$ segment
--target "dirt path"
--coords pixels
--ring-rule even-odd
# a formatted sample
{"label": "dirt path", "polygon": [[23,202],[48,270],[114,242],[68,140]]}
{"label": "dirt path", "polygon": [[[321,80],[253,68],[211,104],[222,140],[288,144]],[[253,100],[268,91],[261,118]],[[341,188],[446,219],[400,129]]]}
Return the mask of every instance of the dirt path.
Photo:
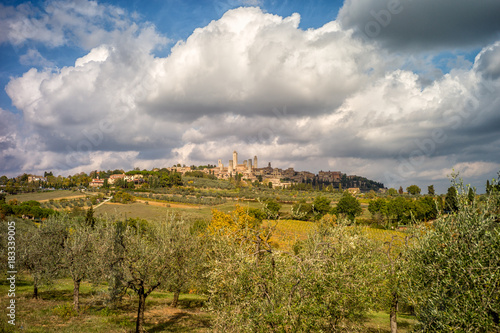
{"label": "dirt path", "polygon": [[111,199],[111,197],[107,199],[97,205],[92,208],[95,209],[96,209],[102,205],[110,201]]}

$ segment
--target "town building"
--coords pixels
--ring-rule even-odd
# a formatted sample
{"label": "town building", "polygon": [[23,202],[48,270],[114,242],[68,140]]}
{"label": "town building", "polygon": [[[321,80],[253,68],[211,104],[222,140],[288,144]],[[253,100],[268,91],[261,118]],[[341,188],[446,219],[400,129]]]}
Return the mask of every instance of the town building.
{"label": "town building", "polygon": [[42,176],[30,175],[28,177],[28,182],[47,182],[47,178]]}

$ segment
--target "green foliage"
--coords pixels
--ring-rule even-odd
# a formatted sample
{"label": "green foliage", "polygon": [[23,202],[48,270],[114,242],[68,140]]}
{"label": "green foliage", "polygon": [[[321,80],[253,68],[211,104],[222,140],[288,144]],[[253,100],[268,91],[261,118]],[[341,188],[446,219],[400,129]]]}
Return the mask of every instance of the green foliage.
{"label": "green foliage", "polygon": [[469,203],[473,203],[475,199],[475,191],[471,186],[468,191],[468,197]]}
{"label": "green foliage", "polygon": [[78,316],[78,312],[76,311],[71,303],[64,303],[64,304],[56,306],[52,311],[53,313],[63,319],[69,319],[69,318]]}
{"label": "green foliage", "polygon": [[415,220],[422,221],[427,221],[432,220],[436,218],[438,214],[438,206],[435,200],[431,197],[426,196],[418,200],[413,202],[413,207],[411,208],[413,212],[413,216]]}
{"label": "green foliage", "polygon": [[90,207],[89,207],[86,213],[85,222],[86,224],[92,228],[94,228],[96,221],[95,217],[94,216],[94,211],[92,206]]}
{"label": "green foliage", "polygon": [[345,191],[338,203],[336,209],[337,214],[341,215],[346,216],[349,220],[354,221],[355,217],[361,215],[362,211],[361,205],[357,199],[349,192]]}
{"label": "green foliage", "polygon": [[[97,198],[96,196],[92,196],[88,199],[90,200],[90,204],[93,205],[97,205]],[[120,193],[124,193],[120,191],[121,192],[119,192],[116,194]],[[115,202],[113,199],[110,201]]]}
{"label": "green foliage", "polygon": [[432,228],[416,230],[417,241],[415,246],[409,250],[407,264],[408,281],[407,286],[407,298],[414,305],[420,331],[445,332],[496,332],[500,330],[499,318],[500,314],[500,287],[499,283],[500,261],[500,229],[490,201],[486,202],[484,207],[479,207],[474,203],[469,203],[466,192],[459,183],[456,187],[462,192],[448,190],[450,194],[457,198],[457,212],[441,218],[433,223]]}
{"label": "green foliage", "polygon": [[305,221],[313,219],[314,215],[313,207],[312,204],[309,204],[304,201],[306,200],[301,200],[300,202],[293,205],[291,209],[291,217],[296,220],[300,220]]}
{"label": "green foliage", "polygon": [[247,242],[234,246],[230,236],[214,239],[214,255],[208,275],[210,288],[207,307],[214,315],[213,329],[217,331],[240,332],[314,332],[353,331],[362,330],[360,323],[368,311],[374,306],[382,277],[377,269],[380,252],[376,251],[373,243],[363,236],[359,229],[342,224],[335,226],[325,224],[305,241],[295,247],[296,255],[283,252],[277,252],[270,248],[264,247],[257,240],[266,236],[257,232],[253,242]]}
{"label": "green foliage", "polygon": [[204,269],[202,264],[205,260],[205,253],[203,250],[200,234],[195,234],[191,233],[192,225],[189,223],[170,218],[162,222],[165,234],[168,238],[166,251],[167,261],[167,268],[163,285],[163,288],[174,293],[173,307],[177,307],[178,297],[181,292],[186,292],[191,288],[204,283],[202,277]]}
{"label": "green foliage", "polygon": [[199,178],[203,178],[208,175],[201,171],[190,171],[185,173],[184,176],[191,177]]}
{"label": "green foliage", "polygon": [[436,195],[435,194],[434,185],[429,185],[428,188],[428,194],[432,196]]}
{"label": "green foliage", "polygon": [[56,222],[62,225],[68,229],[68,234],[59,250],[61,259],[61,266],[69,275],[72,279],[74,284],[73,301],[75,311],[79,312],[80,308],[79,301],[79,292],[80,284],[83,280],[95,275],[96,266],[88,264],[93,261],[93,247],[99,245],[96,241],[96,236],[91,227],[79,219],[72,219],[63,214]]}
{"label": "green foliage", "polygon": [[268,218],[270,218],[274,219],[278,217],[281,208],[281,204],[279,203],[274,199],[268,199],[263,202],[263,209]]}
{"label": "green foliage", "polygon": [[25,229],[18,233],[19,252],[18,250],[20,268],[24,269],[32,276],[34,285],[33,298],[38,298],[38,287],[41,285],[49,285],[57,277],[64,273],[60,268],[62,263],[61,249],[68,235],[68,230],[63,224],[59,223],[60,217],[52,216],[41,224],[27,222]]}
{"label": "green foliage", "polygon": [[128,218],[125,222],[125,226],[135,231],[133,232],[141,233],[145,233],[149,228],[150,224],[147,220],[139,218]]}
{"label": "green foliage", "polygon": [[368,207],[368,211],[372,214],[373,218],[378,222],[376,223],[382,223],[385,217],[388,216],[388,209],[386,200],[382,198],[376,198],[378,199],[371,200],[369,203]]}
{"label": "green foliage", "polygon": [[204,188],[223,189],[232,189],[236,186],[229,181],[225,180],[221,180],[209,178],[200,178],[190,177],[186,175],[182,176],[183,181],[183,185],[192,187],[201,188],[206,187]]}
{"label": "green foliage", "polygon": [[323,196],[317,196],[313,202],[313,207],[314,211],[316,214],[315,218],[318,220],[326,214],[331,212],[332,211],[332,207],[330,205],[331,200]]}
{"label": "green foliage", "polygon": [[163,174],[161,175],[159,183],[161,187],[167,187],[178,186],[182,185],[182,179],[181,174],[176,172],[173,172],[169,174]]}
{"label": "green foliage", "polygon": [[111,198],[111,202],[120,203],[125,204],[130,203],[135,201],[134,197],[129,193],[127,192],[121,191],[119,191],[114,194],[112,200]]}
{"label": "green foliage", "polygon": [[146,303],[146,298],[155,290],[163,286],[174,291],[183,290],[192,282],[191,277],[194,271],[193,264],[203,257],[195,250],[197,236],[190,234],[191,225],[180,220],[173,215],[169,215],[160,222],[149,222],[139,219],[130,219],[125,222],[105,220],[96,225],[96,233],[100,236],[96,242],[99,246],[93,249],[95,261],[94,265],[98,267],[100,278],[110,283],[110,292],[117,298],[117,291],[128,288],[134,291],[138,297],[138,308],[136,322],[136,332],[142,331],[144,323],[144,314]]}
{"label": "green foliage", "polygon": [[263,210],[256,208],[249,207],[248,209],[247,207],[247,214],[252,217],[253,217],[259,221],[261,221],[267,218],[268,218],[268,214],[266,214]]}
{"label": "green foliage", "polygon": [[410,186],[406,188],[407,192],[412,195],[416,195],[420,194],[421,190],[417,185],[410,185]]}
{"label": "green foliage", "polygon": [[436,218],[438,213],[437,204],[432,197],[426,196],[415,200],[399,197],[391,199],[387,199],[380,198],[370,201],[368,208],[369,212],[377,219],[381,219],[384,215],[388,224],[394,223],[401,224],[408,224],[412,219],[420,221],[428,221]]}
{"label": "green foliage", "polygon": [[456,188],[454,186],[450,186],[452,187],[449,187],[445,198],[445,210],[453,212],[456,212],[458,209],[458,196]]}
{"label": "green foliage", "polygon": [[368,211],[372,214],[374,215],[378,213],[383,215],[387,215],[387,205],[386,201],[382,198],[378,198],[370,201],[368,207]]}
{"label": "green foliage", "polygon": [[11,200],[8,204],[0,203],[0,214],[5,216],[14,215],[19,217],[23,216],[36,219],[43,219],[47,218],[52,215],[56,214],[57,212],[51,209],[47,208],[42,208],[40,203],[37,201],[31,200],[18,203],[17,200]]}
{"label": "green foliage", "polygon": [[389,188],[387,191],[387,194],[391,196],[397,195],[397,190],[393,188]]}

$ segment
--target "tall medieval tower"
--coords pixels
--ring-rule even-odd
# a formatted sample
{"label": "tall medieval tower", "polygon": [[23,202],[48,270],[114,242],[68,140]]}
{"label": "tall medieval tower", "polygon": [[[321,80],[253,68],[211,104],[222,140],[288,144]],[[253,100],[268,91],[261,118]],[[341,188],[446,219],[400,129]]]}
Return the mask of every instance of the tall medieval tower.
{"label": "tall medieval tower", "polygon": [[236,170],[238,163],[238,159],[237,161],[238,155],[236,151],[233,151],[233,166],[234,170]]}

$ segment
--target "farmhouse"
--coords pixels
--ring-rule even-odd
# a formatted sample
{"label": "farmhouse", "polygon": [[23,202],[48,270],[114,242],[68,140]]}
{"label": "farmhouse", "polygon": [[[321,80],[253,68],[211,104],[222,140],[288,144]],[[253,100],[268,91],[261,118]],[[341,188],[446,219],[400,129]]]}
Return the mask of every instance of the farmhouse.
{"label": "farmhouse", "polygon": [[28,182],[37,182],[42,181],[40,182],[45,182],[47,181],[46,177],[33,175],[29,175],[28,178]]}
{"label": "farmhouse", "polygon": [[92,180],[89,184],[90,187],[96,187],[98,188],[103,186],[104,184],[104,180],[100,179],[92,179]]}

